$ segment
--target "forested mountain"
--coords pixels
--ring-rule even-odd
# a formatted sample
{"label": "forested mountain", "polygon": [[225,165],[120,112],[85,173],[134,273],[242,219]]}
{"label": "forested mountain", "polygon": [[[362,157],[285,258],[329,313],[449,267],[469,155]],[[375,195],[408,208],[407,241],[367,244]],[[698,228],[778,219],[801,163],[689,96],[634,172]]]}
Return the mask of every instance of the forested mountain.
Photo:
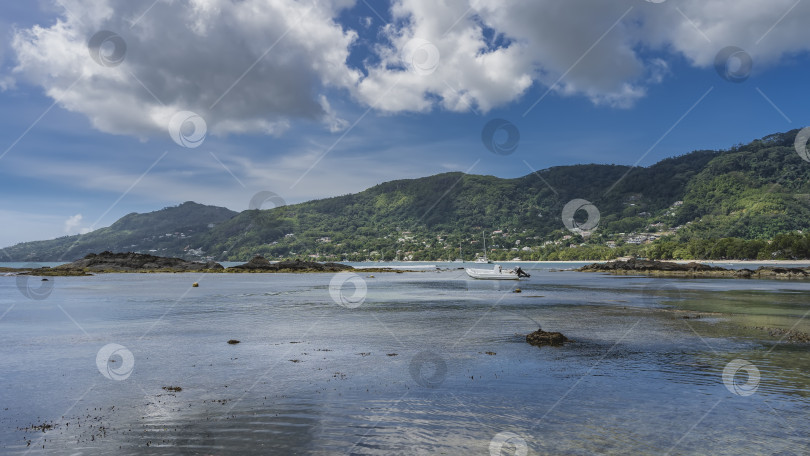
{"label": "forested mountain", "polygon": [[[489,257],[497,259],[604,259],[630,254],[662,258],[795,258],[810,255],[810,239],[796,231],[810,229],[810,163],[803,161],[793,146],[797,131],[773,135],[723,151],[697,151],[644,167],[593,164],[555,167],[514,179],[452,173],[384,183],[358,193],[266,210],[249,210],[238,214],[222,208],[189,203],[147,214],[130,214],[109,227],[84,235],[22,244],[4,249],[6,261],[73,260],[87,253],[105,250],[151,252],[160,255],[243,261],[258,253],[271,258],[310,256],[329,260],[454,259],[460,254],[469,260],[483,253],[481,233],[485,233]],[[563,221],[563,207],[574,199],[588,200],[598,211],[599,225],[590,231],[568,230]],[[581,209],[574,218],[581,225],[589,215]]]}
{"label": "forested mountain", "polygon": [[121,218],[109,227],[102,228],[83,235],[64,236],[53,240],[29,242],[2,249],[0,261],[73,261],[83,257],[88,253],[98,253],[106,250],[119,252],[128,251],[136,251],[146,253],[151,250],[187,256],[188,250],[202,234],[210,230],[218,224],[233,218],[238,213],[225,208],[187,202],[175,207],[168,207],[154,212],[143,214],[131,213]]}

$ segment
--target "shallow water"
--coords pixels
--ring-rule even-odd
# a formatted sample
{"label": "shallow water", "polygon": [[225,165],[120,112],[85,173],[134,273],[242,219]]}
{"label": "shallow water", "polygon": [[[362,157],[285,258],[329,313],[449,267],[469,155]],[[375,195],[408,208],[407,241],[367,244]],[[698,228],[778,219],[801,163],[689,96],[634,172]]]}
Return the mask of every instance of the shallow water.
{"label": "shallow water", "polygon": [[[3,454],[388,454],[490,454],[491,443],[506,440],[501,454],[511,454],[524,445],[529,454],[804,454],[810,451],[810,358],[807,345],[781,343],[758,325],[810,332],[808,321],[810,282],[664,279],[550,271],[531,269],[532,279],[519,282],[470,281],[461,270],[392,274],[359,274],[367,288],[364,301],[341,306],[329,294],[333,274],[113,274],[90,277],[57,277],[46,283],[30,278],[25,287],[42,291],[30,300],[19,291],[17,277],[0,277],[0,377],[3,401],[0,413],[0,442]],[[749,360],[759,371],[759,381],[752,395],[733,394],[723,383],[723,369],[734,359]],[[562,347],[532,347],[522,337],[538,327],[562,332],[574,341]],[[99,350],[114,342],[125,349],[96,365]],[[25,428],[45,423],[55,427],[45,432]],[[749,380],[743,371],[734,378],[738,386]],[[344,296],[355,297],[353,285],[344,286]],[[164,386],[181,386],[179,393],[162,390]],[[134,367],[126,370],[128,352]]]}

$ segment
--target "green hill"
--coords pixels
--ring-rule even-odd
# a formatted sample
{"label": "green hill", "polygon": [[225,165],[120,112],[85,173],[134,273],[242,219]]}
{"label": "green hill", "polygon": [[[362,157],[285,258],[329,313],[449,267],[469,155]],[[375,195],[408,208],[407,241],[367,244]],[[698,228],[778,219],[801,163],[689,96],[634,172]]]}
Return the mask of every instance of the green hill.
{"label": "green hill", "polygon": [[[166,256],[244,261],[259,253],[271,259],[313,255],[322,260],[450,260],[462,255],[468,261],[483,251],[481,232],[485,232],[490,259],[606,259],[631,254],[660,258],[793,258],[810,256],[810,238],[796,232],[810,227],[810,163],[804,162],[792,147],[797,131],[774,135],[723,151],[697,151],[644,167],[593,164],[555,167],[514,179],[452,173],[384,183],[358,193],[266,210],[250,210],[237,214],[226,209],[189,203],[147,214],[130,214],[109,227],[81,236],[21,244],[4,250],[14,261],[72,260],[102,250],[150,252]],[[599,226],[590,232],[569,231],[562,222],[563,207],[574,198],[590,201],[599,211]],[[579,210],[574,218],[581,224],[588,214]]]}
{"label": "green hill", "polygon": [[168,254],[189,257],[188,252],[203,235],[217,225],[234,217],[237,213],[225,208],[187,202],[180,205],[145,214],[131,213],[121,218],[109,227],[99,229],[83,235],[64,236],[53,240],[22,243],[2,250],[6,253],[1,256],[8,261],[73,261],[83,257],[87,254],[108,251],[122,252],[133,251],[148,253],[153,250]]}

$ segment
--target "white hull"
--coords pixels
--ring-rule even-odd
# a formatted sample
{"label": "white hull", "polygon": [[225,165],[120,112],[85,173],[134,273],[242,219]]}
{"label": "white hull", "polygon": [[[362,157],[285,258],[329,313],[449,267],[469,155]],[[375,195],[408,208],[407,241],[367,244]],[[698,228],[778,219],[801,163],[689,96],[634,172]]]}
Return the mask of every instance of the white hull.
{"label": "white hull", "polygon": [[492,269],[482,269],[466,268],[465,271],[467,275],[475,279],[496,280],[519,280],[518,273],[514,270],[511,269],[503,270],[497,266]]}

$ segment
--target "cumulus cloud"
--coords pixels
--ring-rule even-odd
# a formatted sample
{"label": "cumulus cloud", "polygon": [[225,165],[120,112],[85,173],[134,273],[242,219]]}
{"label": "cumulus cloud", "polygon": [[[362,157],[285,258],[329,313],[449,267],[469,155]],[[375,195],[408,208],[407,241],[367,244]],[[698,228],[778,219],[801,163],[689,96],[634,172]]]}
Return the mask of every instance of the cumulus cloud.
{"label": "cumulus cloud", "polygon": [[[350,46],[356,37],[354,32],[345,30],[332,19],[347,3],[339,1],[292,2],[281,0],[201,0],[158,2],[147,12],[145,3],[125,0],[63,0],[66,15],[50,27],[37,26],[17,33],[13,42],[19,61],[15,71],[42,87],[66,109],[87,115],[95,127],[106,132],[143,136],[166,131],[168,121],[176,111],[191,110],[204,117],[213,134],[244,133],[251,132],[278,134],[286,129],[290,119],[322,119],[326,114],[317,93],[325,87],[347,88],[354,85],[360,73],[345,66]],[[102,29],[116,33],[123,40],[107,39],[99,49],[100,59],[92,59],[87,42]],[[126,48],[121,64],[100,65],[96,60],[113,60],[114,53],[123,49],[124,44]]]}
{"label": "cumulus cloud", "polygon": [[70,234],[78,233],[83,234],[88,232],[91,230],[88,228],[79,228],[82,222],[83,218],[82,214],[77,214],[70,217],[64,221],[64,232]]}
{"label": "cumulus cloud", "polygon": [[11,33],[8,26],[4,21],[0,20],[0,91],[5,91],[14,87],[14,80],[2,71],[7,64],[6,59],[6,55],[8,51],[8,44],[10,40]]}
{"label": "cumulus cloud", "polygon": [[[535,83],[563,95],[584,95],[595,103],[626,108],[645,95],[648,85],[662,82],[670,67],[661,56],[684,55],[694,66],[711,67],[718,51],[729,45],[739,46],[750,54],[757,65],[769,65],[779,62],[785,55],[810,49],[810,3],[797,4],[794,0],[690,0],[656,3],[633,0],[536,0],[517,2],[503,2],[496,0],[473,0],[469,2],[436,2],[429,0],[395,0],[392,11],[397,21],[384,30],[389,42],[378,47],[381,60],[358,85],[358,98],[385,111],[428,111],[438,103],[448,110],[465,111],[475,106],[484,111],[520,98]],[[434,45],[441,57],[435,71],[427,75],[407,71],[401,61],[401,50],[413,39],[427,40]]]}
{"label": "cumulus cloud", "polygon": [[[349,55],[357,49],[358,31],[378,23],[363,16],[340,23],[338,17],[355,4],[352,0],[315,1],[259,0],[197,0],[158,2],[148,11],[142,3],[123,0],[60,0],[65,14],[53,24],[17,31],[12,44],[18,59],[16,74],[43,87],[62,107],[88,116],[96,128],[112,133],[146,136],[165,132],[169,117],[183,109],[201,114],[213,134],[246,133],[280,134],[299,118],[321,121],[330,132],[345,130],[347,122],[333,111],[325,94],[350,95],[356,102],[383,112],[425,112],[437,109],[483,112],[519,100],[529,105],[534,101],[522,99],[532,86],[565,96],[584,96],[596,104],[628,108],[645,95],[650,85],[664,82],[671,70],[668,61],[683,57],[694,66],[710,68],[719,50],[736,45],[750,54],[756,68],[767,67],[810,48],[810,3],[787,0],[685,0],[656,3],[639,0],[529,0],[504,2],[496,0],[393,0],[389,8],[393,21],[379,29],[360,69],[349,64]],[[89,56],[87,41],[101,29],[116,32],[127,46],[121,65],[100,65]],[[114,60],[114,40],[108,40],[101,55]]]}

